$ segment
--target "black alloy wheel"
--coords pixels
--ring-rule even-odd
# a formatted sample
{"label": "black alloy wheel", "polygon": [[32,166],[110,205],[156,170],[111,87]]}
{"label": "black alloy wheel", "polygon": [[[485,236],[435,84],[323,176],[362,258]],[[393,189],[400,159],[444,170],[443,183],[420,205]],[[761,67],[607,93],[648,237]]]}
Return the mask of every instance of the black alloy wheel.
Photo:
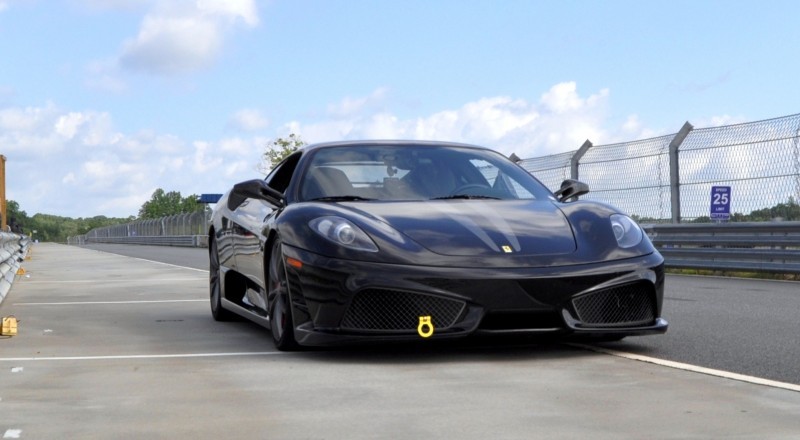
{"label": "black alloy wheel", "polygon": [[268,296],[272,301],[270,315],[270,321],[272,337],[276,347],[282,351],[289,351],[299,348],[294,338],[293,323],[290,302],[290,298],[282,246],[280,240],[276,240],[272,248],[269,266],[269,289]]}
{"label": "black alloy wheel", "polygon": [[212,238],[209,244],[209,279],[210,301],[212,316],[217,321],[229,321],[234,318],[234,314],[223,308],[221,303],[222,297],[221,287],[220,264],[218,251],[216,241]]}

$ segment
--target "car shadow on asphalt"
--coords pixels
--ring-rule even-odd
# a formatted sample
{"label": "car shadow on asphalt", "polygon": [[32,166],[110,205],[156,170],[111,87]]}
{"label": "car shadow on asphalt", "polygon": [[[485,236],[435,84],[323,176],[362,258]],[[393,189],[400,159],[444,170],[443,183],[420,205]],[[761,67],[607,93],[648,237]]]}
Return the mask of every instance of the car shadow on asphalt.
{"label": "car shadow on asphalt", "polygon": [[447,340],[373,344],[327,348],[304,349],[297,354],[311,361],[352,364],[402,364],[441,363],[475,361],[528,361],[579,358],[598,354],[579,347],[570,346],[559,340],[536,338],[473,338],[459,340]]}

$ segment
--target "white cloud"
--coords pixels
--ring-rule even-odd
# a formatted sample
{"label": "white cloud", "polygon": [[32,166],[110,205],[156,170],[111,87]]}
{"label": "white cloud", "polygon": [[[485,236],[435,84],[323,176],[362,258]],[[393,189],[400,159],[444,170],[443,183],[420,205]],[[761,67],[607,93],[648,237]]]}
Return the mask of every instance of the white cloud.
{"label": "white cloud", "polygon": [[741,123],[748,122],[748,120],[742,116],[731,116],[726,114],[724,115],[713,116],[706,119],[701,119],[692,123],[696,127],[716,127],[726,125],[740,124]]}
{"label": "white cloud", "polygon": [[128,90],[128,86],[126,82],[121,79],[119,68],[116,60],[96,60],[88,64],[85,69],[86,73],[85,85],[90,89],[115,93],[119,94]]}
{"label": "white cloud", "polygon": [[245,131],[256,131],[265,129],[270,125],[270,121],[257,109],[243,109],[238,111],[231,117],[230,124],[236,128]]}
{"label": "white cloud", "polygon": [[[133,133],[122,133],[115,129],[112,116],[108,113],[88,110],[64,110],[50,102],[38,107],[0,108],[0,142],[7,157],[7,196],[32,215],[38,212],[75,217],[102,215],[121,217],[134,216],[156,188],[179,191],[184,195],[225,192],[234,183],[258,176],[257,168],[271,137],[296,133],[309,142],[349,139],[392,138],[443,140],[479,144],[527,158],[577,149],[587,137],[596,144],[642,138],[639,134],[647,132],[638,118],[632,116],[619,127],[607,127],[606,107],[609,94],[606,89],[586,96],[579,94],[577,88],[568,83],[555,85],[537,101],[505,96],[480,98],[456,107],[413,118],[403,118],[385,107],[386,89],[380,89],[363,97],[348,97],[329,107],[329,112],[318,120],[289,122],[280,125],[270,134],[233,136],[219,139],[183,139],[174,135],[146,130]],[[236,113],[252,127],[264,122],[258,111]]]}
{"label": "white cloud", "polygon": [[32,158],[58,154],[64,147],[63,138],[55,133],[53,129],[55,121],[59,116],[59,111],[54,104],[48,103],[42,107],[8,108],[0,109],[0,143],[3,149],[3,154],[10,157]]}
{"label": "white cloud", "polygon": [[193,165],[193,171],[197,173],[205,173],[221,164],[223,159],[219,156],[214,156],[212,153],[212,146],[209,142],[197,141],[194,144],[195,151]]}
{"label": "white cloud", "polygon": [[226,33],[241,22],[248,27],[256,26],[259,22],[255,0],[200,0],[193,2],[185,1],[156,3],[154,10],[144,17],[137,36],[125,41],[118,63],[125,68],[157,74],[176,74],[194,71],[210,66],[219,54],[223,45]]}
{"label": "white cloud", "polygon": [[221,44],[221,36],[219,30],[212,21],[200,18],[171,18],[148,16],[144,21],[137,37],[125,43],[120,61],[123,67],[160,74],[168,74],[181,73],[207,67],[217,55]]}
{"label": "white cloud", "polygon": [[655,137],[663,134],[649,128],[646,128],[639,119],[638,115],[629,115],[625,122],[623,124],[620,131],[622,138],[616,140],[631,140],[649,138]]}
{"label": "white cloud", "polygon": [[46,119],[53,115],[56,109],[53,103],[49,103],[42,107],[10,108],[0,109],[0,129],[7,132],[32,132],[42,125]]}
{"label": "white cloud", "polygon": [[250,0],[197,0],[197,6],[198,10],[205,14],[215,16],[223,17],[229,20],[234,21],[241,19],[249,26],[255,26],[259,24],[259,19],[256,5],[254,1]]}
{"label": "white cloud", "polygon": [[445,110],[414,119],[403,119],[385,110],[374,111],[375,106],[369,104],[379,102],[388,92],[384,89],[379,89],[364,98],[345,98],[339,105],[328,107],[328,114],[334,118],[308,123],[293,121],[284,125],[281,131],[298,133],[311,142],[344,139],[395,138],[456,141],[485,145],[507,153],[514,152],[521,157],[550,154],[576,149],[588,138],[596,144],[624,139],[636,139],[644,130],[640,125],[627,121],[625,125],[614,130],[606,129],[606,108],[610,91],[605,89],[585,97],[580,95],[574,82],[566,82],[555,85],[543,94],[539,102],[531,102],[524,99],[501,96],[483,98],[463,104],[460,108]]}
{"label": "white cloud", "polygon": [[114,130],[112,117],[108,113],[89,111],[66,111],[49,102],[41,107],[0,108],[0,143],[7,158],[7,197],[18,202],[29,214],[44,213],[76,217],[90,217],[96,215],[123,217],[135,214],[156,188],[179,191],[185,196],[207,192],[222,192],[236,182],[258,176],[256,168],[267,141],[265,137],[241,138],[188,142],[173,135],[144,131],[128,135]]}
{"label": "white cloud", "polygon": [[388,91],[385,87],[374,90],[369,96],[357,98],[346,97],[337,104],[328,105],[328,115],[337,118],[347,118],[367,110],[373,110],[385,100]]}
{"label": "white cloud", "polygon": [[71,112],[58,118],[55,124],[55,132],[67,139],[71,139],[74,137],[81,125],[85,123],[88,119],[86,115],[76,112]]}

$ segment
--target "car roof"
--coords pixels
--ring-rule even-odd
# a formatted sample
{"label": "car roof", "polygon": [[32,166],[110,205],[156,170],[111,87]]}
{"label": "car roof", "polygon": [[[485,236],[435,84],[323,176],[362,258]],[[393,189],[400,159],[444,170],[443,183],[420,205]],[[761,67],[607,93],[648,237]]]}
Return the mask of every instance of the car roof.
{"label": "car roof", "polygon": [[303,150],[307,152],[313,150],[325,148],[349,146],[349,147],[368,146],[410,146],[433,147],[457,147],[478,149],[492,151],[492,150],[486,147],[471,144],[451,142],[439,141],[407,140],[354,140],[350,141],[341,141],[318,143],[305,146]]}

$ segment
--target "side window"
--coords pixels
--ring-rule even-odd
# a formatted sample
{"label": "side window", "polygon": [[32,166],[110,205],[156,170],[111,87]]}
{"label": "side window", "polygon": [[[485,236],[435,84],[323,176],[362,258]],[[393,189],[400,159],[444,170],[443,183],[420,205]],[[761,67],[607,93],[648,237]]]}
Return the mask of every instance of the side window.
{"label": "side window", "polygon": [[292,176],[302,154],[300,151],[291,155],[279,164],[266,176],[265,180],[270,187],[283,193],[289,185]]}

